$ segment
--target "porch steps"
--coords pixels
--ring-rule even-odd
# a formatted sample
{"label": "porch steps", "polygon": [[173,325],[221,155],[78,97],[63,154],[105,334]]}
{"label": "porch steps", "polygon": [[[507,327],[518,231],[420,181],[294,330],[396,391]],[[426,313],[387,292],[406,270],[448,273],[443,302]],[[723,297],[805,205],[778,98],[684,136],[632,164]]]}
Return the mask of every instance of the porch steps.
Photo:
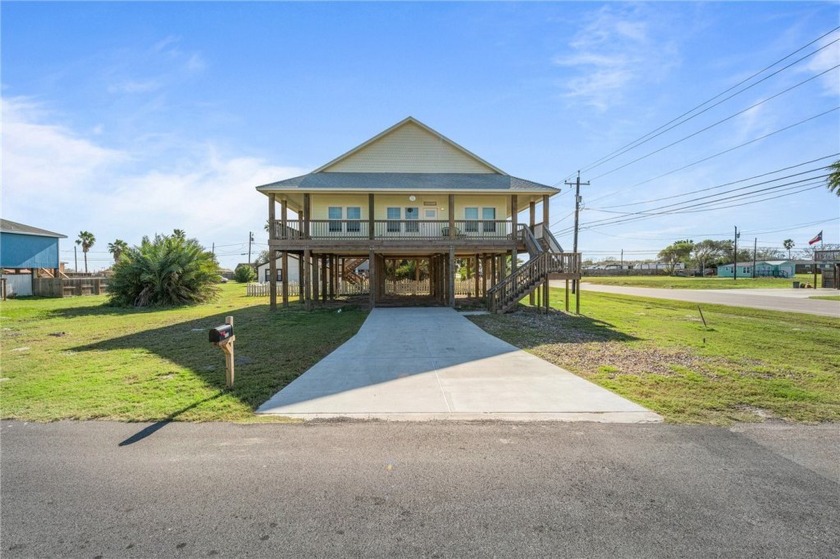
{"label": "porch steps", "polygon": [[575,255],[545,251],[534,257],[487,291],[487,299],[489,310],[496,313],[502,313],[511,311],[517,306],[520,300],[548,281],[550,274],[563,273],[574,267],[569,258]]}
{"label": "porch steps", "polygon": [[344,261],[343,277],[348,283],[355,284],[359,284],[363,282],[363,278],[355,273],[356,268],[369,259],[365,257],[361,257],[359,258],[351,258]]}

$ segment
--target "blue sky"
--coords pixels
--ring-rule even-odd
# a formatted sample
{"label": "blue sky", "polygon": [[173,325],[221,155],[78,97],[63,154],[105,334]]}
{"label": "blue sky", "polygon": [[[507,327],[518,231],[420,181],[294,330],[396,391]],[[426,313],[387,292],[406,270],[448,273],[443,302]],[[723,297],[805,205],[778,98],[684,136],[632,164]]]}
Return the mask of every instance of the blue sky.
{"label": "blue sky", "polygon": [[[72,237],[62,244],[62,260],[72,262],[72,241],[83,228],[97,235],[90,262],[96,267],[108,266],[107,243],[119,237],[135,245],[144,234],[182,229],[216,251],[223,266],[243,261],[249,230],[256,234],[255,251],[266,247],[266,201],[252,187],[310,171],[411,114],[512,175],[554,185],[584,169],[580,246],[586,257],[648,258],[676,239],[731,238],[735,224],[742,230],[742,242],[778,247],[789,237],[801,248],[821,229],[828,244],[840,242],[840,201],[813,180],[840,150],[840,63],[840,31],[836,31],[744,85],[749,85],[803,56],[812,55],[700,115],[615,158],[591,168],[594,163],[840,26],[838,3],[277,3],[53,3],[3,2],[2,30],[3,217],[60,232]],[[761,203],[759,195],[723,201],[704,212],[637,216],[614,212],[662,212],[654,208],[777,178]],[[567,187],[551,202],[552,228],[570,249],[573,200]],[[720,185],[774,172],[764,177],[715,189]],[[801,192],[784,184],[803,179]],[[757,185],[726,196],[750,193]]]}

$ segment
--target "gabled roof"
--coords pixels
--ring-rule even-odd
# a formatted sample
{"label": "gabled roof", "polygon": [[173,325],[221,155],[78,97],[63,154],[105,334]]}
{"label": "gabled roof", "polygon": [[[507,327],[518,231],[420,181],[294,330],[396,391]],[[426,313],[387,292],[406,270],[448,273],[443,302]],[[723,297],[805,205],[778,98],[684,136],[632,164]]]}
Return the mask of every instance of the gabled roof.
{"label": "gabled roof", "polygon": [[[351,161],[359,163],[367,152],[374,152],[378,149],[384,150],[405,147],[412,151],[415,157],[440,157],[444,155],[461,158],[463,164],[472,164],[474,170],[481,169],[485,172],[504,174],[504,172],[413,117],[410,116],[377,135],[313,171],[312,173],[347,170],[348,165]],[[382,148],[382,144],[391,144],[386,148]],[[358,169],[366,172],[371,169]],[[402,146],[398,144],[413,144]],[[416,132],[410,136],[411,131]]]}
{"label": "gabled roof", "polygon": [[339,172],[316,172],[256,187],[258,191],[269,192],[273,190],[297,190],[350,191],[365,192],[374,190],[387,191],[467,191],[478,192],[555,194],[559,189],[549,186],[504,174],[476,173],[361,173]]}
{"label": "gabled roof", "polygon": [[4,219],[0,219],[0,232],[22,234],[28,235],[61,238],[67,238],[67,236],[62,234],[53,232],[46,230],[23,224]]}

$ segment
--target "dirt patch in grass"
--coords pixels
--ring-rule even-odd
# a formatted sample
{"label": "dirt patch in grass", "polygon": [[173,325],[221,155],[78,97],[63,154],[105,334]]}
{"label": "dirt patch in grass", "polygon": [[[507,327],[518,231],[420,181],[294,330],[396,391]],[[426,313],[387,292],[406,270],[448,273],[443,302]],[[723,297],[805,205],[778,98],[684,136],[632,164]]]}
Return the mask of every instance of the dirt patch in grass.
{"label": "dirt patch in grass", "polygon": [[543,314],[526,306],[517,312],[483,320],[479,317],[473,320],[491,334],[501,337],[510,337],[511,332],[521,332],[521,337],[517,340],[519,347],[527,347],[532,353],[555,364],[577,371],[585,371],[595,365],[597,370],[612,378],[624,374],[644,374],[675,375],[680,367],[692,369],[712,376],[715,368],[733,365],[724,359],[700,356],[692,350],[659,347],[646,344],[629,344],[633,339],[629,336],[622,336],[608,325],[559,312]]}
{"label": "dirt patch in grass", "polygon": [[[807,422],[840,421],[840,363],[836,349],[840,344],[840,321],[824,317],[708,305],[703,308],[708,327],[695,317],[696,304],[604,294],[587,293],[582,309],[586,316],[576,316],[554,310],[546,315],[524,305],[516,313],[469,317],[489,333],[662,414],[670,422],[725,424],[741,421],[777,420]],[[562,307],[561,290],[552,290],[555,304]]]}

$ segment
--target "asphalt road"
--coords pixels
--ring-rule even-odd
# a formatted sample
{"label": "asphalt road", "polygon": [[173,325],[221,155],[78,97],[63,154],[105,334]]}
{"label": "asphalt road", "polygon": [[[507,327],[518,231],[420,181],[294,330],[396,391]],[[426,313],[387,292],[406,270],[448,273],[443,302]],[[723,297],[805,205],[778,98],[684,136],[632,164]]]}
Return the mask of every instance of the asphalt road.
{"label": "asphalt road", "polygon": [[[811,314],[840,318],[840,301],[810,299],[815,295],[839,295],[839,291],[831,289],[814,290],[774,289],[664,289],[592,284],[583,282],[581,286],[584,292],[591,291],[702,303]],[[552,287],[562,287],[561,282],[555,282]]]}
{"label": "asphalt road", "polygon": [[589,423],[332,423],[289,425],[171,424],[154,426],[103,422],[35,424],[1,423],[2,557],[507,557],[686,557],[837,558],[840,554],[840,491],[839,426],[787,427],[782,438],[758,427],[740,433],[722,428],[663,425],[608,425]]}

